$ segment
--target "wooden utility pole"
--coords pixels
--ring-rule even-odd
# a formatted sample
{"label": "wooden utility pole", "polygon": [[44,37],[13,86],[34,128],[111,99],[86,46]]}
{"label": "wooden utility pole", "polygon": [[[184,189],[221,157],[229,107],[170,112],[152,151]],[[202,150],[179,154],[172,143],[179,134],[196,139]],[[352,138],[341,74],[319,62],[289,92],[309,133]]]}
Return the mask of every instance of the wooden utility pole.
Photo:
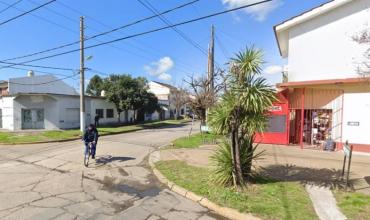
{"label": "wooden utility pole", "polygon": [[208,73],[209,87],[209,91],[213,92],[214,90],[214,27],[212,24],[211,31],[211,36],[208,53]]}
{"label": "wooden utility pole", "polygon": [[85,71],[84,62],[85,58],[84,57],[84,17],[80,17],[80,130],[83,132],[85,129],[85,99],[84,95],[85,89],[84,83],[85,85],[84,78],[84,69]]}

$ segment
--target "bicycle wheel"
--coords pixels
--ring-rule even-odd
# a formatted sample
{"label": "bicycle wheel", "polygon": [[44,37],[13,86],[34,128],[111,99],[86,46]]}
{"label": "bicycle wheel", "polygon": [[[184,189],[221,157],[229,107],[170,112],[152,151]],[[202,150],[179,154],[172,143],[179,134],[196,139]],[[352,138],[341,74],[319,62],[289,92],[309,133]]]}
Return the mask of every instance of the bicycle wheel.
{"label": "bicycle wheel", "polygon": [[88,167],[89,160],[91,153],[91,149],[89,145],[88,153],[84,155],[84,163],[85,167]]}

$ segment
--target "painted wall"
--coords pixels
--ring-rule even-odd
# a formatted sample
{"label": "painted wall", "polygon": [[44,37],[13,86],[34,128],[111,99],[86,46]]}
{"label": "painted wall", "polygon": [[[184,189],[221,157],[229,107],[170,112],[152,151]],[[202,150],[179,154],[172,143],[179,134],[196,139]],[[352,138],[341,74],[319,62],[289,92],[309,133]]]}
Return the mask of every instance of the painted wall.
{"label": "painted wall", "polygon": [[369,28],[370,22],[370,0],[356,0],[344,5],[325,14],[319,16],[296,26],[289,30],[289,54],[288,61],[289,65],[288,78],[289,81],[296,81],[317,80],[358,77],[357,68],[360,62],[364,60],[363,55],[367,45],[359,45],[351,39],[355,34],[364,29]]}
{"label": "painted wall", "polygon": [[[343,143],[347,140],[351,143],[360,144],[365,144],[370,145],[370,140],[369,136],[370,132],[370,92],[364,93],[366,92],[345,91],[344,97],[343,128]],[[357,121],[359,124],[358,126],[354,125]],[[352,122],[352,125],[347,124]]]}
{"label": "painted wall", "polygon": [[36,95],[22,95],[15,98],[13,103],[14,111],[14,125],[13,130],[22,130],[22,109],[44,109],[44,123],[45,129],[49,130],[58,129],[59,125],[58,114],[59,116],[59,111],[58,104],[57,100],[52,97],[48,96]]}
{"label": "painted wall", "polygon": [[13,130],[14,128],[14,122],[13,99],[15,98],[11,97],[1,97],[0,100],[0,107],[2,110],[2,128],[4,129]]}

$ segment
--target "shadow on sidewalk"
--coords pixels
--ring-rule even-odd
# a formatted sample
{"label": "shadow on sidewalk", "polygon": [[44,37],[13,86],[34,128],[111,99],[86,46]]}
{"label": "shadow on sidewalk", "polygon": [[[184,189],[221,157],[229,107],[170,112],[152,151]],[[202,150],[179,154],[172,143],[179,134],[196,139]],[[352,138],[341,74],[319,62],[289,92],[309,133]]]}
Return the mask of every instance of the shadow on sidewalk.
{"label": "shadow on sidewalk", "polygon": [[[341,170],[324,168],[320,169],[301,167],[289,164],[284,165],[272,165],[265,167],[261,167],[259,173],[260,175],[269,177],[276,180],[284,181],[299,182],[304,185],[309,184],[325,187],[328,187],[332,189],[341,189],[345,188],[345,183],[341,176]],[[356,188],[354,187],[359,181],[359,179],[349,179],[349,187],[352,189]]]}
{"label": "shadow on sidewalk", "polygon": [[118,161],[118,162],[122,162],[136,159],[137,158],[129,157],[116,157],[109,155],[103,155],[96,159],[96,164],[100,165],[104,165],[110,163]]}

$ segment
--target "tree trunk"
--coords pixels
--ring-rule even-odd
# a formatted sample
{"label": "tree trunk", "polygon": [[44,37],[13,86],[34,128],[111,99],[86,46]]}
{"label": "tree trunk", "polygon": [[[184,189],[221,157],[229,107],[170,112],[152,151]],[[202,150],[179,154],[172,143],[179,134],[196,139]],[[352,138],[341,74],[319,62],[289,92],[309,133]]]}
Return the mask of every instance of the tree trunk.
{"label": "tree trunk", "polygon": [[237,187],[239,180],[238,182],[238,177],[236,173],[237,173],[236,169],[235,152],[235,145],[236,147],[235,138],[235,131],[236,130],[232,129],[231,134],[231,149],[232,163],[233,171],[232,169],[233,183],[235,187]]}
{"label": "tree trunk", "polygon": [[125,122],[128,123],[129,122],[128,115],[128,110],[125,110],[125,114],[124,112],[125,116]]}
{"label": "tree trunk", "polygon": [[243,179],[244,180],[241,166],[240,155],[240,146],[241,142],[240,140],[238,127],[239,127],[238,125],[235,129],[235,165],[236,173],[238,181],[238,186],[242,185],[244,183]]}
{"label": "tree trunk", "polygon": [[117,111],[118,115],[118,123],[122,122],[120,120],[120,118],[121,112],[119,111]]}

